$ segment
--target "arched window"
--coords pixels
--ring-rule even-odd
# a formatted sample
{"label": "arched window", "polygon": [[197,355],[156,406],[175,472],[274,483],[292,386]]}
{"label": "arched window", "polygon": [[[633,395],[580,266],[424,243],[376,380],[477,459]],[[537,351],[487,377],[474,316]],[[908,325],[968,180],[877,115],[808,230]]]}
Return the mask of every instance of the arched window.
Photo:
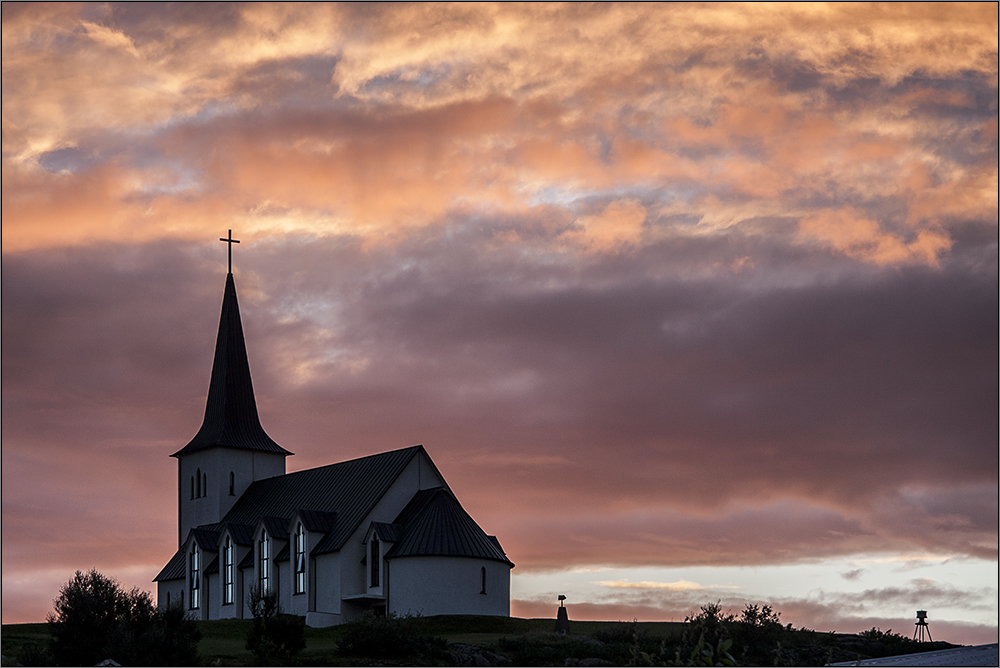
{"label": "arched window", "polygon": [[169,608],[170,606],[170,594],[169,590],[166,594],[166,607]]}
{"label": "arched window", "polygon": [[486,572],[486,568],[481,566],[481,594],[487,594],[486,585],[487,587]]}
{"label": "arched window", "polygon": [[231,471],[229,475],[229,496],[235,496],[235,481],[234,472]]}
{"label": "arched window", "polygon": [[271,585],[270,570],[269,551],[269,539],[266,531],[262,531],[261,538],[258,543],[258,583],[262,593],[270,591]]}
{"label": "arched window", "polygon": [[191,487],[191,499],[193,500],[195,497],[195,481],[194,476],[192,476],[190,481]]}
{"label": "arched window", "polygon": [[199,467],[195,474],[196,482],[196,497],[201,499],[202,495],[202,475]]}
{"label": "arched window", "polygon": [[200,587],[201,565],[201,559],[200,550],[197,544],[195,544],[190,555],[190,576],[191,580],[190,585],[191,592],[190,601],[190,605],[191,609],[198,609],[200,606]]}
{"label": "arched window", "polygon": [[203,475],[202,496],[207,496],[207,473],[204,473]]}
{"label": "arched window", "polygon": [[232,604],[234,600],[234,576],[235,566],[233,556],[233,545],[231,537],[227,536],[223,546],[223,569],[223,604]]}
{"label": "arched window", "polygon": [[294,538],[294,555],[293,553],[295,574],[294,591],[295,594],[301,594],[305,592],[306,586],[305,547],[305,539],[304,528],[300,522],[297,526]]}
{"label": "arched window", "polygon": [[380,563],[380,559],[379,540],[377,535],[373,535],[370,545],[370,556],[369,554],[371,568],[370,571],[371,587],[379,587]]}

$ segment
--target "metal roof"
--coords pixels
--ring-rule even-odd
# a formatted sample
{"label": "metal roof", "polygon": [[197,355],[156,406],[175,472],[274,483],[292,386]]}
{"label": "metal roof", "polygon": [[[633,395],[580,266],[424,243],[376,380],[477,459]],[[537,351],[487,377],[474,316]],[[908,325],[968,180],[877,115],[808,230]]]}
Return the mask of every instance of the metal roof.
{"label": "metal roof", "polygon": [[293,454],[280,446],[267,435],[260,423],[256,405],[233,275],[229,272],[227,276],[215,354],[204,419],[201,428],[186,446],[171,456],[177,456],[214,447],[223,447],[268,452],[286,455]]}
{"label": "metal roof", "polygon": [[185,554],[182,550],[178,550],[153,580],[154,582],[181,579],[185,578],[186,572]]}
{"label": "metal roof", "polygon": [[218,549],[219,528],[210,528],[200,527],[191,529],[190,534],[194,539],[202,550],[207,551],[214,551]]}
{"label": "metal roof", "polygon": [[334,526],[312,551],[313,555],[338,550],[357,528],[416,454],[423,451],[422,446],[414,446],[321,467],[300,471],[253,482],[228,512],[223,521],[255,525],[262,516],[289,518],[301,509],[337,514]]}
{"label": "metal roof", "polygon": [[454,556],[471,557],[495,560],[513,565],[504,553],[495,537],[488,536],[468,514],[448,489],[441,487],[417,492],[393,523],[402,526],[402,538],[385,555],[385,559],[415,556]]}
{"label": "metal roof", "polygon": [[268,534],[271,538],[282,540],[287,540],[289,536],[288,527],[290,519],[285,517],[264,516],[259,519]]}
{"label": "metal roof", "polygon": [[249,524],[227,523],[222,524],[223,529],[228,530],[234,542],[239,545],[253,545],[253,540],[254,526]]}
{"label": "metal roof", "polygon": [[320,532],[325,533],[333,530],[336,524],[337,513],[317,511],[306,509],[298,509],[296,512],[306,530],[312,532]]}
{"label": "metal roof", "polygon": [[382,541],[397,542],[402,538],[402,528],[400,525],[373,521],[371,527]]}

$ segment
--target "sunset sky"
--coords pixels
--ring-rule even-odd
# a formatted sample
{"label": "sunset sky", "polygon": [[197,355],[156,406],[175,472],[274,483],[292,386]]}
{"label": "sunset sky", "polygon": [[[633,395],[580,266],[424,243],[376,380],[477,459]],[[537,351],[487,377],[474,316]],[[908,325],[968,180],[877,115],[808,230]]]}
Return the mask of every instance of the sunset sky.
{"label": "sunset sky", "polygon": [[848,633],[877,626],[912,635],[916,609],[928,609],[933,638],[964,644],[998,641],[998,5],[967,5],[282,5],[2,4],[2,622],[42,621],[72,571],[94,568],[144,589],[176,549],[176,461],[168,457],[195,435],[203,416],[226,271],[226,232],[234,230],[234,269],[261,422],[271,438],[292,452],[290,471],[422,443],[473,518],[501,541],[513,562],[512,615],[555,617],[556,594],[566,594],[571,619],[679,620],[714,600],[737,612],[746,602],[771,603],[793,625]]}

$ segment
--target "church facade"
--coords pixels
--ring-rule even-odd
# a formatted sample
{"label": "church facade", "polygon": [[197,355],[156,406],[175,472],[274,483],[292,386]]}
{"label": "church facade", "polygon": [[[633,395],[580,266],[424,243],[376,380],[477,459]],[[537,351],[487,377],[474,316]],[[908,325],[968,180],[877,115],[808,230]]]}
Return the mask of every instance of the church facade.
{"label": "church facade", "polygon": [[277,592],[282,612],[304,616],[309,626],[329,626],[356,618],[368,610],[384,613],[509,615],[510,572],[513,567],[495,536],[487,535],[464,510],[422,445],[285,474],[285,458],[293,454],[272,440],[259,423],[233,275],[227,277],[204,422],[192,441],[172,455],[178,463],[178,550],[156,577],[159,606],[180,603],[198,619],[248,618],[250,587]]}

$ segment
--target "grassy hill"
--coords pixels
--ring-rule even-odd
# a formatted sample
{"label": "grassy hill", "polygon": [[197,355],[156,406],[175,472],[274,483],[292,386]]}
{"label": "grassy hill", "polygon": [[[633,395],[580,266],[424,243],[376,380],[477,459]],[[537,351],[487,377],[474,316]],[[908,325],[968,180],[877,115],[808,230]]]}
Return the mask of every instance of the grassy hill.
{"label": "grassy hill", "polygon": [[[424,640],[407,655],[392,655],[393,637],[372,637],[375,655],[355,655],[341,650],[345,642],[346,626],[306,630],[306,649],[296,658],[296,665],[574,665],[665,665],[680,659],[681,664],[687,663],[697,640],[691,632],[703,630],[684,623],[652,622],[603,622],[571,621],[568,636],[554,634],[555,620],[462,616],[455,615],[409,619],[410,628]],[[915,643],[899,635],[870,632],[860,635],[835,634],[780,627],[758,635],[734,627],[727,635],[732,641],[729,652],[739,664],[815,665],[951,647],[948,643]],[[203,634],[199,647],[202,665],[240,666],[254,664],[253,656],[244,648],[250,620],[222,620],[197,623]],[[6,665],[38,665],[49,639],[46,623],[2,625],[2,650]],[[718,656],[719,643],[708,642],[707,646]]]}

